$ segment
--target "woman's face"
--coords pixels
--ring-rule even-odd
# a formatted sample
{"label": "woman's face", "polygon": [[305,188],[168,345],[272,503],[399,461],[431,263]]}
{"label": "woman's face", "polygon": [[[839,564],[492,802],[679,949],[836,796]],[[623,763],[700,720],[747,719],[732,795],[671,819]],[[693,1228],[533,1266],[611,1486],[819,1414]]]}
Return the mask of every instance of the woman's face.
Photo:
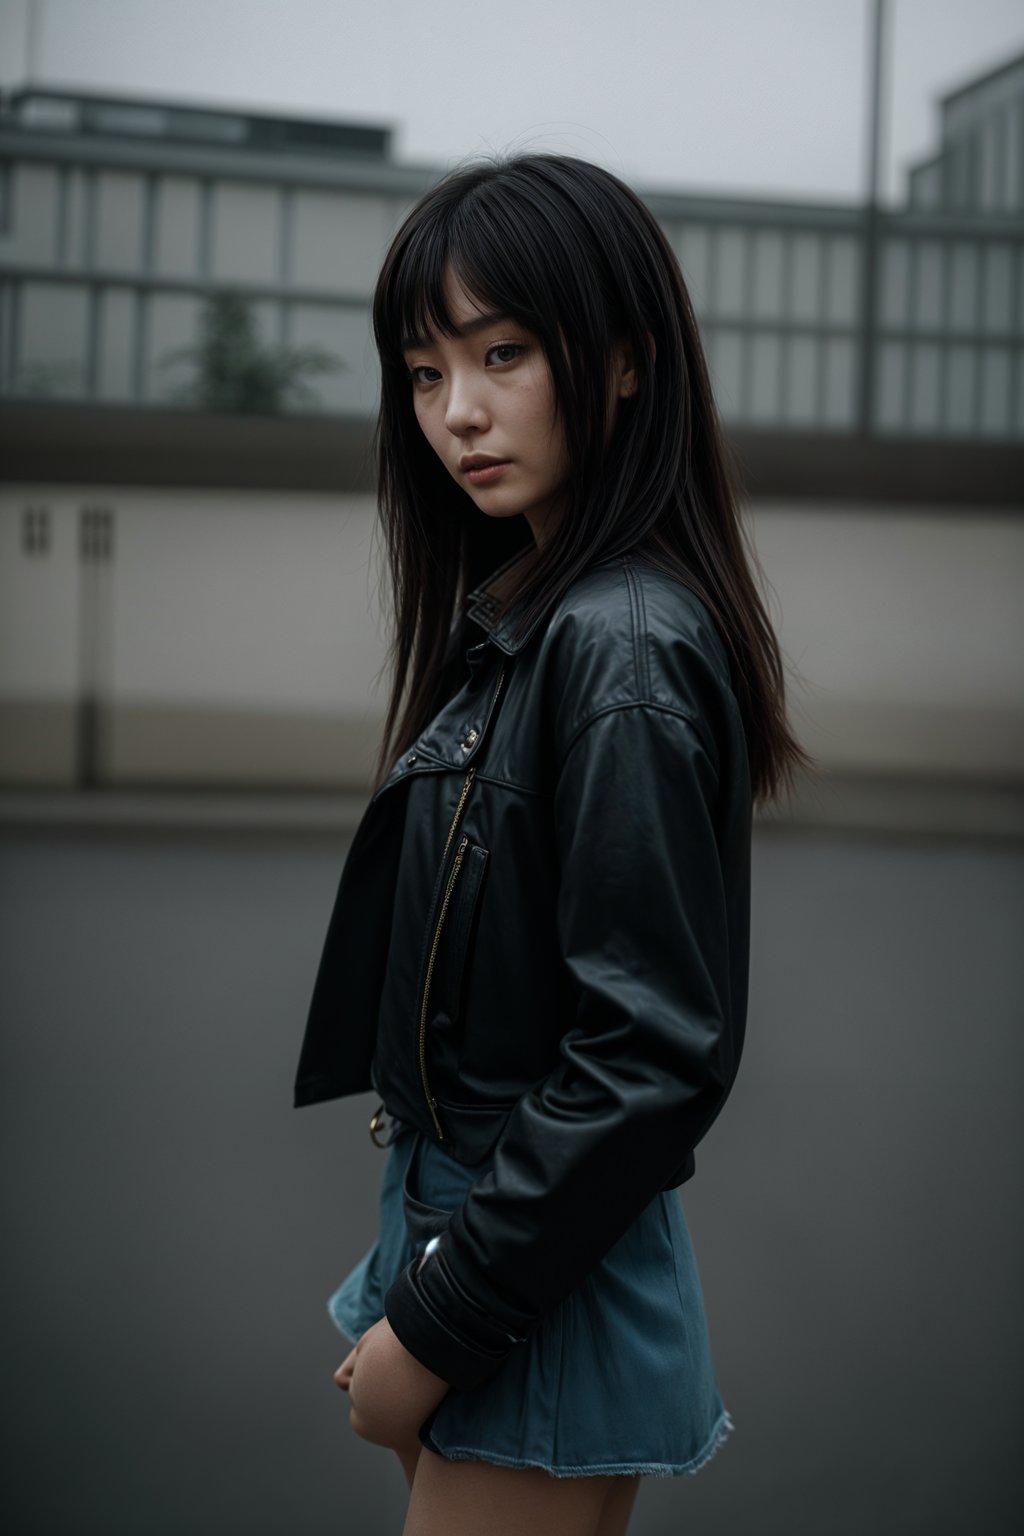
{"label": "woman's face", "polygon": [[[415,415],[424,435],[451,475],[488,517],[525,516],[539,546],[564,508],[569,476],[569,461],[549,366],[539,340],[515,320],[482,311],[448,268],[444,286],[450,314],[461,335],[409,338],[402,352],[411,373]],[[473,474],[474,457],[494,463],[495,468]]]}

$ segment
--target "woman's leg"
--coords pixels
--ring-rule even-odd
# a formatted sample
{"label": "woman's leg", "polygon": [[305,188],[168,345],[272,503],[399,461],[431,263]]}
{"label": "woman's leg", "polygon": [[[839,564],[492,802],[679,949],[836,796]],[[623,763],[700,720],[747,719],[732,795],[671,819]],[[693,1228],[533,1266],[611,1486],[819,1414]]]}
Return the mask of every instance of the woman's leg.
{"label": "woman's leg", "polygon": [[414,1446],[406,1448],[395,1448],[403,1469],[407,1484],[411,1493],[422,1443],[417,1440]]}
{"label": "woman's leg", "polygon": [[617,1475],[611,1479],[613,1485],[609,1492],[594,1536],[626,1536],[629,1521],[640,1486],[640,1474],[633,1475]]}
{"label": "woman's leg", "polygon": [[508,1467],[483,1461],[449,1459],[421,1446],[402,1536],[518,1536],[526,1528],[534,1536],[623,1536],[640,1479],[609,1475],[556,1477],[539,1468]]}

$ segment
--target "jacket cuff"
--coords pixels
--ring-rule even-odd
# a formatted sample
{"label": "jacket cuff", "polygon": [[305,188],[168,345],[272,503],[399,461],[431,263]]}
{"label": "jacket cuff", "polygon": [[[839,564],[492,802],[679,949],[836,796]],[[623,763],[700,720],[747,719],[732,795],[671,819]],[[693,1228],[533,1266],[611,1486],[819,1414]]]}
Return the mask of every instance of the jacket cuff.
{"label": "jacket cuff", "polygon": [[417,1257],[401,1272],[384,1296],[384,1312],[401,1344],[429,1370],[455,1388],[468,1389],[479,1385],[494,1375],[517,1344],[524,1342],[526,1335],[510,1332],[467,1297],[452,1276],[440,1250],[431,1253],[425,1264]]}

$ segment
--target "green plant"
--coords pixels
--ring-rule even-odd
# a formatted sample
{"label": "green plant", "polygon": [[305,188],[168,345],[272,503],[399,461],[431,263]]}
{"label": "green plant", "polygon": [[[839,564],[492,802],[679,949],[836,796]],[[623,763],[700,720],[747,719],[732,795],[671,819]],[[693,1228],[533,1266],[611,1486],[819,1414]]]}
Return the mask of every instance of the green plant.
{"label": "green plant", "polygon": [[194,360],[198,370],[195,380],[167,392],[167,400],[211,411],[280,414],[292,403],[317,405],[318,395],[305,384],[303,375],[337,372],[346,366],[335,355],[319,347],[286,348],[261,345],[249,300],[235,291],[221,291],[207,296],[200,319],[200,341],[197,347],[180,348],[162,357],[157,366],[161,369],[181,359]]}

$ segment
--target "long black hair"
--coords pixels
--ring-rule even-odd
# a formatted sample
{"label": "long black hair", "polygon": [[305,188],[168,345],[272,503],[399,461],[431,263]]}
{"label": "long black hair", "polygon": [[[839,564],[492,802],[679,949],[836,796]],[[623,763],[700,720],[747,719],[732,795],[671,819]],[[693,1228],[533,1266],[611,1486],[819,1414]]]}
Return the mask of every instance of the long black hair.
{"label": "long black hair", "polygon": [[[678,261],[659,223],[635,191],[607,170],[574,156],[527,153],[476,160],[445,176],[421,198],[402,223],[384,259],[374,293],[372,319],[381,365],[381,401],[374,442],[393,616],[389,661],[391,688],[374,788],[443,702],[455,623],[467,592],[522,550],[498,596],[501,612],[521,603],[516,630],[547,613],[586,566],[628,552],[641,553],[691,587],[709,608],[728,650],[747,740],[754,801],[773,799],[799,768],[814,766],[787,723],[782,655],[753,572],[761,567],[742,520],[740,483],[719,421],[699,333]],[[539,339],[550,368],[571,467],[566,510],[539,548],[524,517],[488,519],[454,480],[419,429],[402,343],[407,336],[455,333],[444,295],[448,268],[475,302],[516,320]],[[628,341],[637,371],[637,388],[613,408],[608,387],[616,347]]]}

